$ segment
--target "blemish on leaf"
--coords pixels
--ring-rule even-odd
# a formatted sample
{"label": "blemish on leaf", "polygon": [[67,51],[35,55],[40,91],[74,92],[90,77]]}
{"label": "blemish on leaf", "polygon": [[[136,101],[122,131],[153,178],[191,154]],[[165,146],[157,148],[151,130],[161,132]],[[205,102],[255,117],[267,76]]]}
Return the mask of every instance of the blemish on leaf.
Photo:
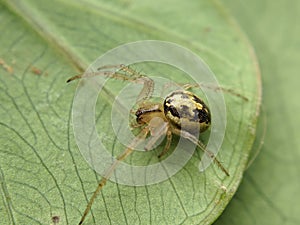
{"label": "blemish on leaf", "polygon": [[42,73],[42,71],[36,67],[34,66],[31,67],[31,72],[35,74],[36,75],[41,75]]}
{"label": "blemish on leaf", "polygon": [[212,29],[210,28],[212,27],[205,27],[204,30],[205,33],[210,33]]}
{"label": "blemish on leaf", "polygon": [[1,57],[0,59],[0,64],[4,70],[5,69],[9,74],[13,74],[14,70],[12,66],[8,65]]}
{"label": "blemish on leaf", "polygon": [[52,216],[52,218],[51,218],[54,225],[57,225],[59,223],[60,219],[60,217],[58,216]]}

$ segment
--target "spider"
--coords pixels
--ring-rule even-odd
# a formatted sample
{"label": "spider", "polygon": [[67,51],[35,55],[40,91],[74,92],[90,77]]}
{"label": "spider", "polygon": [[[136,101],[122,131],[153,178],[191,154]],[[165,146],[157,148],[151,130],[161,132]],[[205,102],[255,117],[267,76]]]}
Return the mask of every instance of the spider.
{"label": "spider", "polygon": [[[211,124],[211,115],[208,106],[198,97],[188,90],[199,85],[187,84],[183,85],[181,90],[177,90],[172,92],[165,98],[163,103],[155,103],[148,101],[151,97],[154,89],[154,81],[145,75],[138,72],[128,66],[122,64],[120,65],[109,65],[98,68],[98,72],[85,74],[85,77],[100,75],[117,79],[129,81],[135,83],[143,84],[143,87],[137,98],[137,104],[138,108],[135,112],[137,126],[142,128],[140,133],[134,138],[129,146],[118,156],[116,161],[106,170],[104,176],[100,181],[97,188],[93,194],[80,220],[79,225],[83,223],[92,206],[97,195],[104,186],[118,164],[133,152],[134,148],[146,138],[150,134],[151,137],[144,150],[149,150],[161,136],[166,136],[166,143],[163,150],[158,156],[160,158],[169,150],[173,134],[180,136],[192,142],[211,158],[224,173],[229,177],[229,173],[211,151],[207,150],[205,146],[196,136],[197,131],[201,133],[207,130]],[[82,78],[84,75],[77,75],[67,80],[67,82]],[[230,89],[225,90],[246,100],[246,98],[234,92]],[[108,71],[115,68],[116,72]],[[224,90],[223,88],[216,88]]]}

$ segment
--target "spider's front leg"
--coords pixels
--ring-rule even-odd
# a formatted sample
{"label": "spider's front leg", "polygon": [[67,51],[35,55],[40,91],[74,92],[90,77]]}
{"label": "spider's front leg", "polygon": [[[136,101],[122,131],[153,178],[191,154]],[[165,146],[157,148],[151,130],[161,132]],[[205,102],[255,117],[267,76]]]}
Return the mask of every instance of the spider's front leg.
{"label": "spider's front leg", "polygon": [[103,76],[112,78],[125,81],[141,84],[143,85],[143,87],[141,91],[138,95],[136,103],[138,104],[148,99],[152,96],[154,89],[154,81],[150,78],[145,75],[138,72],[130,67],[123,64],[118,64],[120,65],[108,65],[101,67],[98,68],[96,72],[90,72],[74,76],[68,79],[67,82],[68,83],[74,80],[78,79],[91,77],[98,76]]}
{"label": "spider's front leg", "polygon": [[199,88],[203,87],[215,90],[216,91],[221,91],[229,93],[242,99],[245,101],[248,101],[248,98],[237,92],[232,89],[228,88],[220,87],[222,86],[217,86],[207,85],[202,83],[198,84],[188,84],[190,83],[182,85],[182,87],[184,90],[188,90],[192,88]]}

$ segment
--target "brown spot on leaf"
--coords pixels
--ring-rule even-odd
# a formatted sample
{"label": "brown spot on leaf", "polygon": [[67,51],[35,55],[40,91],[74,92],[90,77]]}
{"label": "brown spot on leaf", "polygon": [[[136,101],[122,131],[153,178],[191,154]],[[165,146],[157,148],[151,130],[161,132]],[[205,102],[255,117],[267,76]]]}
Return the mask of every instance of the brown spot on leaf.
{"label": "brown spot on leaf", "polygon": [[0,64],[3,68],[4,69],[10,74],[13,74],[14,70],[12,66],[8,65],[1,57],[0,59]]}
{"label": "brown spot on leaf", "polygon": [[55,224],[53,225],[57,225],[59,223],[60,219],[60,217],[58,216],[52,216],[52,218],[51,218],[53,223]]}
{"label": "brown spot on leaf", "polygon": [[34,66],[31,67],[31,72],[37,75],[41,75],[42,73],[42,71],[36,67]]}

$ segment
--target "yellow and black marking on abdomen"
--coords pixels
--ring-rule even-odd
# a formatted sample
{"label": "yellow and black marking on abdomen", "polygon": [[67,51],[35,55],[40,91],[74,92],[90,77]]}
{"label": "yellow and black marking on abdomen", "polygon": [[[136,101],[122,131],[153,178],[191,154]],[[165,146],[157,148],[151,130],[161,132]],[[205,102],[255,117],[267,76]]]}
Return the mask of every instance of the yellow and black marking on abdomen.
{"label": "yellow and black marking on abdomen", "polygon": [[179,90],[180,91],[175,91],[166,97],[163,107],[165,116],[172,124],[178,128],[188,131],[192,133],[197,132],[202,132],[206,130],[210,126],[211,122],[211,118],[209,109],[206,105],[202,100],[192,93],[187,91]]}

